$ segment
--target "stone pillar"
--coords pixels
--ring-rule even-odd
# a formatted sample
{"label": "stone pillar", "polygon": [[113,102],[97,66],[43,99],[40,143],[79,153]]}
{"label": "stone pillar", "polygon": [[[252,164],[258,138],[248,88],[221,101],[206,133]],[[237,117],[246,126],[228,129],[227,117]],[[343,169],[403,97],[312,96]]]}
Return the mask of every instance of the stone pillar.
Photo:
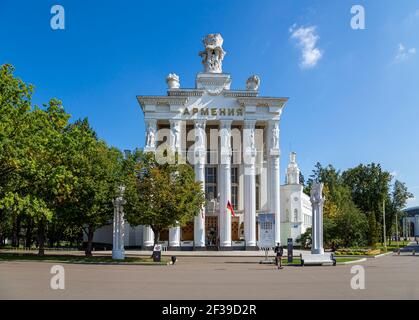
{"label": "stone pillar", "polygon": [[113,242],[112,257],[113,259],[122,260],[125,258],[124,243],[124,218],[123,205],[127,202],[123,199],[124,187],[120,187],[120,195],[113,201],[114,209],[113,232]]}
{"label": "stone pillar", "polygon": [[[202,190],[205,194],[205,174],[206,152],[206,145],[205,120],[195,121],[195,148],[194,152],[195,168],[195,180],[202,182]],[[194,218],[194,250],[203,250],[206,248],[205,237],[205,206],[203,206],[199,215]]]}
{"label": "stone pillar", "polygon": [[154,246],[154,233],[151,228],[150,226],[143,225],[143,241],[142,248],[145,250],[152,250]]}
{"label": "stone pillar", "polygon": [[[181,151],[181,143],[182,133],[181,128],[182,128],[181,124],[181,120],[170,120],[170,129],[171,133],[170,138],[170,147],[173,152],[178,152],[180,157]],[[169,229],[169,243],[168,250],[180,250],[181,238],[181,231],[180,226],[176,226]]]}
{"label": "stone pillar", "polygon": [[267,147],[268,145],[268,178],[269,184],[268,188],[269,200],[269,206],[270,212],[275,215],[275,243],[280,243],[281,241],[280,228],[281,224],[280,207],[280,159],[279,136],[280,133],[279,128],[279,120],[272,120],[268,122]]}
{"label": "stone pillar", "polygon": [[311,194],[310,198],[312,206],[312,216],[313,220],[312,227],[312,254],[324,254],[323,243],[323,210],[324,198],[322,194],[323,187],[323,183],[314,183],[311,190]]}
{"label": "stone pillar", "polygon": [[221,250],[227,250],[231,249],[231,214],[227,207],[228,200],[231,202],[231,158],[232,154],[231,149],[231,120],[221,120],[220,123],[221,149],[220,156],[221,158],[219,180],[219,192],[220,196],[219,209],[219,235],[220,241],[219,245]]}
{"label": "stone pillar", "polygon": [[245,232],[246,250],[257,250],[256,235],[256,192],[255,169],[256,154],[255,141],[255,125],[256,121],[252,120],[244,120],[243,143],[243,147],[244,153],[243,157],[244,163],[244,224]]}

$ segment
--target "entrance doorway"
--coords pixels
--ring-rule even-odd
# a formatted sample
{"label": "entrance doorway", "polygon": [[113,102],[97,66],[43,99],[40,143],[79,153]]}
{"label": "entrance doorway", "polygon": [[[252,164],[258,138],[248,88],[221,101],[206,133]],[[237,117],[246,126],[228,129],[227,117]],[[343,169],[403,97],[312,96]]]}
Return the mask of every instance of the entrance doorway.
{"label": "entrance doorway", "polygon": [[239,217],[232,217],[231,228],[231,235],[232,241],[238,241],[240,240],[239,223]]}
{"label": "entrance doorway", "polygon": [[217,248],[218,246],[218,216],[206,216],[205,219],[206,240],[206,246],[209,247]]}
{"label": "entrance doorway", "polygon": [[182,227],[181,238],[182,241],[193,241],[194,239],[194,222],[192,221],[189,222],[188,221],[184,227]]}

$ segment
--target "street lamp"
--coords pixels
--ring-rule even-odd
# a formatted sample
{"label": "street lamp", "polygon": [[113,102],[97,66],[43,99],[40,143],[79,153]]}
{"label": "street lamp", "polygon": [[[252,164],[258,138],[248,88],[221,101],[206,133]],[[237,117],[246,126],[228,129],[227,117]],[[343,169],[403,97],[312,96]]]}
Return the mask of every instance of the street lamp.
{"label": "street lamp", "polygon": [[385,252],[387,252],[386,237],[386,231],[385,214],[385,200],[383,200],[383,228],[384,244]]}

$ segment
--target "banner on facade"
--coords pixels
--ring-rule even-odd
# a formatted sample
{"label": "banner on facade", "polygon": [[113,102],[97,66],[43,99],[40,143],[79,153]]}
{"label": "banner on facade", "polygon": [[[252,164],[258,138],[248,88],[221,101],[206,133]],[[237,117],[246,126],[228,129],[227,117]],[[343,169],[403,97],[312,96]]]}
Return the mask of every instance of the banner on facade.
{"label": "banner on facade", "polygon": [[259,225],[260,234],[259,241],[259,247],[262,248],[270,248],[275,247],[275,214],[271,213],[263,213],[265,214],[260,214],[258,215]]}

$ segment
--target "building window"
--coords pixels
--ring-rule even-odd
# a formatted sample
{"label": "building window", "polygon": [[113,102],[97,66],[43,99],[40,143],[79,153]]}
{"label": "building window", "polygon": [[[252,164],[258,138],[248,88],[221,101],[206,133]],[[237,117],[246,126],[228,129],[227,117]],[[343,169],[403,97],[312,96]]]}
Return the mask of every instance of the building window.
{"label": "building window", "polygon": [[296,208],[294,211],[294,222],[298,222],[298,211]]}
{"label": "building window", "polygon": [[215,167],[208,167],[208,165],[205,169],[205,195],[207,200],[211,200],[218,197],[217,189],[217,168]]}
{"label": "building window", "polygon": [[232,167],[231,170],[231,203],[233,207],[233,209],[237,210],[238,209],[238,205],[239,197],[238,199],[239,191],[239,172],[238,167]]}

